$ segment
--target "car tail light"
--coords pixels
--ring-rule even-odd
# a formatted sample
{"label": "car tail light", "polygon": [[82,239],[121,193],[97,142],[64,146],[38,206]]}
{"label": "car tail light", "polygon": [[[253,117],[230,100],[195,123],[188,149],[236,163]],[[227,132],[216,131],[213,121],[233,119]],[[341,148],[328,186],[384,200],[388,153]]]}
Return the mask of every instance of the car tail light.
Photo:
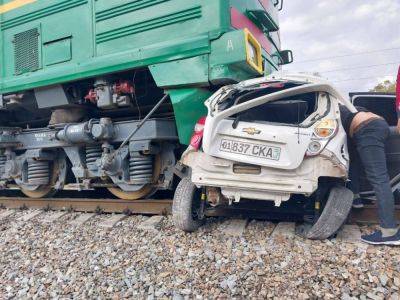
{"label": "car tail light", "polygon": [[205,123],[206,121],[206,117],[201,117],[197,122],[194,128],[194,132],[191,138],[190,142],[190,146],[192,146],[195,150],[199,150],[202,141]]}
{"label": "car tail light", "polygon": [[330,119],[326,119],[318,122],[314,130],[315,136],[319,138],[325,139],[329,139],[330,138],[336,133],[337,127],[337,122],[334,120]]}
{"label": "car tail light", "polygon": [[316,154],[320,152],[322,148],[322,146],[320,142],[318,141],[313,141],[309,144],[308,149],[308,154],[309,152],[312,156],[312,154]]}
{"label": "car tail light", "polygon": [[310,143],[307,150],[306,155],[308,157],[317,155],[321,153],[330,140],[334,137],[337,132],[338,128],[338,124],[336,120],[330,119],[326,119],[318,122],[314,129],[314,134]]}

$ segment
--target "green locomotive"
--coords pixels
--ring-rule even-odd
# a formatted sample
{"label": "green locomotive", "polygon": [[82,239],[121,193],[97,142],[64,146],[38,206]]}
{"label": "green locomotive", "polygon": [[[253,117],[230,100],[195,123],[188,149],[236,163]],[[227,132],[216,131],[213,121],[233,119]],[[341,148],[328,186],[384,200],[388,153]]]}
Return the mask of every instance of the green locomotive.
{"label": "green locomotive", "polygon": [[[197,119],[206,113],[203,103],[219,86],[271,73],[281,65],[290,62],[290,51],[281,51],[277,14],[283,2],[277,0],[2,0],[0,7],[1,28],[0,123],[0,187],[4,189],[17,188],[29,197],[38,198],[49,196],[65,188],[81,190],[87,189],[106,188],[120,199],[138,199],[148,197],[158,190],[172,189],[176,159],[180,155],[182,145],[187,144]],[[145,122],[139,123],[155,106],[165,93],[169,95],[169,101],[157,106],[157,110]]]}

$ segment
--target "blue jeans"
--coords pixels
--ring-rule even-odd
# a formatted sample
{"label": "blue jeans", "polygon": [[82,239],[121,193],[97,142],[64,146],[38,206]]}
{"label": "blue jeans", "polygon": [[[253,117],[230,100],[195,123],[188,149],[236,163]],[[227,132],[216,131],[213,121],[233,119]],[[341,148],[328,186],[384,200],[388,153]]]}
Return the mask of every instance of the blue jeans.
{"label": "blue jeans", "polygon": [[359,194],[360,190],[359,180],[361,173],[361,169],[363,166],[367,180],[373,188],[377,201],[381,228],[397,228],[397,223],[395,217],[395,202],[390,183],[390,178],[387,169],[385,149],[385,143],[389,135],[389,127],[386,121],[379,119],[372,121],[355,132],[351,140],[349,149],[350,157],[350,177],[351,183],[350,187],[355,194]]}

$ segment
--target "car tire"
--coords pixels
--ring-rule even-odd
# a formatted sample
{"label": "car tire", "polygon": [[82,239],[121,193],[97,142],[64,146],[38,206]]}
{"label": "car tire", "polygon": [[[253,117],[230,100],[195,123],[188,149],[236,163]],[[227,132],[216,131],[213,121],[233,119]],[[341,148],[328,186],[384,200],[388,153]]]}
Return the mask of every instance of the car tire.
{"label": "car tire", "polygon": [[202,225],[203,221],[196,216],[195,212],[195,208],[199,206],[201,202],[200,191],[191,181],[190,178],[186,177],[181,180],[176,189],[174,196],[172,210],[173,221],[175,226],[180,229],[186,232],[194,232]]}
{"label": "car tire", "polygon": [[353,193],[348,189],[343,186],[335,186],[330,189],[328,199],[324,208],[319,218],[306,234],[307,239],[320,240],[326,239],[334,235],[341,227],[346,221],[350,212],[352,207],[353,197]]}

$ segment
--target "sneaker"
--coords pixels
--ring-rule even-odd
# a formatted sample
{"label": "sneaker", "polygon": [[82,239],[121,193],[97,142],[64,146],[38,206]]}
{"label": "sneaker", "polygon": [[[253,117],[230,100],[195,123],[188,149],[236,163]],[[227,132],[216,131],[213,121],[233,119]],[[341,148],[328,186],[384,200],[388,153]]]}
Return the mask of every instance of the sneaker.
{"label": "sneaker", "polygon": [[395,235],[387,237],[383,237],[382,234],[381,229],[376,231],[371,234],[361,236],[361,240],[366,243],[374,245],[396,245],[400,246],[400,228]]}
{"label": "sneaker", "polygon": [[364,208],[364,202],[362,198],[355,198],[353,201],[352,207],[355,208],[359,209],[360,208]]}

